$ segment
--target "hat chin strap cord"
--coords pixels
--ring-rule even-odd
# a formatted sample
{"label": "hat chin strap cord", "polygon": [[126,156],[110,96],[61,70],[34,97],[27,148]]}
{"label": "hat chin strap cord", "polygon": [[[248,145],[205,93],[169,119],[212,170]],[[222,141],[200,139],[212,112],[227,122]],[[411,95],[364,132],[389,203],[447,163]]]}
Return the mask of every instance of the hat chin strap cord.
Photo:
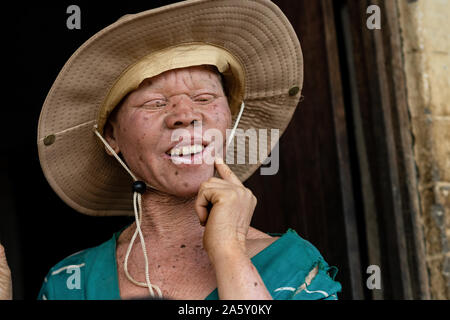
{"label": "hat chin strap cord", "polygon": [[[142,220],[142,194],[138,191],[145,192],[145,190],[138,190],[134,187],[140,182],[127,166],[108,143],[97,130],[97,125],[94,125],[94,131],[95,133],[103,143],[105,146],[134,180],[133,187],[133,202],[136,226],[136,229],[131,240],[126,253],[124,263],[124,270],[127,277],[133,284],[144,287],[148,287],[150,295],[153,299],[155,297],[154,288],[157,291],[159,298],[162,298],[162,293],[159,287],[155,285],[151,284],[149,276],[149,271],[147,251],[145,245],[144,237],[141,229],[140,224]],[[145,262],[145,278],[146,282],[138,282],[129,274],[128,269],[128,259],[137,235],[139,235]],[[156,189],[156,188],[149,186],[145,184],[147,186]]]}
{"label": "hat chin strap cord", "polygon": [[[155,296],[154,288],[156,291],[159,298],[163,298],[161,290],[158,286],[151,284],[149,274],[149,266],[147,252],[145,245],[144,237],[141,229],[142,213],[142,194],[146,191],[145,188],[151,188],[157,190],[155,187],[151,186],[144,182],[140,181],[136,177],[99,132],[97,129],[97,125],[94,125],[94,132],[110,152],[134,180],[133,187],[133,202],[136,226],[136,228],[127,250],[124,261],[124,271],[129,281],[138,286],[144,287],[148,287],[150,295],[153,299]],[[143,252],[145,263],[145,283],[137,281],[128,273],[128,259],[137,235],[139,235],[141,246]],[[241,107],[230,135],[226,144],[227,149],[233,139],[240,120],[245,107],[243,100],[241,106]]]}

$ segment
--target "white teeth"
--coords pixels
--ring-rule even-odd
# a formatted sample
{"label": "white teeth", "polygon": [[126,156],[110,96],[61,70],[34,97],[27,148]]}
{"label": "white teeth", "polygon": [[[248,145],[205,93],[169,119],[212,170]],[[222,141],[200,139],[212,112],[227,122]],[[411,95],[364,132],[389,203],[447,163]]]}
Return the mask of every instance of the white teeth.
{"label": "white teeth", "polygon": [[201,145],[195,144],[197,145],[178,147],[179,148],[176,147],[170,150],[170,155],[173,156],[183,156],[193,154],[195,154],[203,151],[203,145]]}

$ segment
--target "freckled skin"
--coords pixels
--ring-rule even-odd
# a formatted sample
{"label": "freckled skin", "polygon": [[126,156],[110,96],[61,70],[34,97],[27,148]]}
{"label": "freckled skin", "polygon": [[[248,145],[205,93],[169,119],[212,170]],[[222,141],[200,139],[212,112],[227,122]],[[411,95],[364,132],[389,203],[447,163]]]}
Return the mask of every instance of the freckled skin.
{"label": "freckled skin", "polygon": [[[217,215],[211,211],[212,205],[205,207],[209,210],[208,224],[204,229],[200,226],[194,202],[200,185],[214,175],[214,164],[206,164],[191,166],[178,166],[168,159],[166,153],[175,143],[170,138],[176,129],[182,128],[193,132],[193,123],[201,122],[204,130],[217,128],[226,137],[226,131],[231,125],[231,116],[227,100],[220,83],[220,76],[206,67],[195,67],[169,71],[145,81],[133,92],[127,96],[105,128],[105,137],[116,153],[121,152],[128,166],[138,178],[157,188],[161,192],[148,192],[143,195],[142,220],[141,228],[149,245],[150,279],[161,288],[166,296],[171,297],[202,299],[216,287],[227,300],[234,296],[257,298],[270,296],[249,258],[252,254],[235,245],[234,234],[228,225],[233,228],[242,209],[244,219],[249,216],[251,201],[222,201],[215,206]],[[137,288],[125,278],[122,267],[127,248],[135,228],[131,225],[121,235],[117,244],[117,256],[120,292],[122,298],[149,294],[146,288]],[[130,270],[137,280],[143,281],[143,257],[138,247],[129,256]],[[207,99],[207,103],[201,103],[194,98],[205,93],[212,95],[215,99]],[[236,189],[229,181],[221,181],[227,186]],[[264,289],[260,295],[252,294],[260,288]],[[257,240],[255,230],[249,239]],[[248,248],[257,248],[248,241]],[[230,177],[222,172],[221,178]],[[154,263],[160,263],[155,270]],[[250,288],[252,292],[242,292]],[[234,253],[230,256],[230,247]],[[226,245],[215,245],[219,242]],[[216,164],[218,171],[221,167]]]}
{"label": "freckled skin", "polygon": [[[116,114],[115,119],[111,119],[105,129],[105,137],[116,152],[121,152],[128,166],[138,178],[157,188],[159,191],[181,197],[191,197],[197,194],[200,184],[214,175],[214,164],[204,164],[193,166],[178,166],[164,156],[174,143],[171,138],[175,129],[187,129],[193,137],[194,130],[193,123],[197,121],[202,123],[203,134],[209,128],[219,129],[226,138],[226,129],[231,126],[231,115],[227,99],[222,88],[219,76],[207,67],[198,66],[167,71],[153,78],[144,80],[138,88],[124,99]],[[207,103],[200,103],[193,98],[202,94],[210,94],[215,98]],[[150,103],[159,99],[165,99],[165,106],[155,107]]]}

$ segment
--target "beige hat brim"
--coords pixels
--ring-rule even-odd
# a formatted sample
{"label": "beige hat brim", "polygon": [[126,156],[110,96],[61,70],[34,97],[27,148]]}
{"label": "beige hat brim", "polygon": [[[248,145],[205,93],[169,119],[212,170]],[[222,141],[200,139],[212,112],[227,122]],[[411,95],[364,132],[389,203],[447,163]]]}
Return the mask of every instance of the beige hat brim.
{"label": "beige hat brim", "polygon": [[[40,163],[45,176],[56,193],[70,206],[81,213],[98,216],[133,215],[131,184],[132,179],[113,157],[108,156],[92,130],[97,121],[100,108],[114,83],[127,68],[151,53],[182,43],[206,43],[226,49],[244,66],[245,78],[245,109],[239,124],[240,129],[280,129],[280,137],[288,125],[298,103],[303,82],[303,59],[299,41],[291,25],[280,9],[270,1],[260,0],[199,0],[183,2],[127,16],[97,33],[88,40],[72,55],[58,75],[44,102],[39,120],[37,141]],[[259,164],[229,165],[237,176],[244,182],[259,166]]]}

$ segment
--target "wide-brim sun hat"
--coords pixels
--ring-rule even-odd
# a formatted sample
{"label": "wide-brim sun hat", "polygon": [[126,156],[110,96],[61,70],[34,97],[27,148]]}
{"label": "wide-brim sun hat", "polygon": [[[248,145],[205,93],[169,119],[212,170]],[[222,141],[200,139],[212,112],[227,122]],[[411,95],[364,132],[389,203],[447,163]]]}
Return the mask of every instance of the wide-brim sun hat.
{"label": "wide-brim sun hat", "polygon": [[[130,176],[113,157],[108,155],[94,132],[96,127],[101,133],[109,115],[117,104],[144,79],[172,69],[200,65],[214,65],[223,74],[232,115],[235,121],[241,103],[245,101],[245,108],[237,127],[245,131],[249,129],[279,129],[280,137],[285,130],[299,102],[303,81],[303,60],[301,48],[297,35],[283,12],[272,2],[264,0],[189,0],[135,14],[126,15],[88,39],[70,58],[59,73],[44,102],[39,120],[37,141],[40,163],[45,176],[51,186],[61,199],[78,212],[98,216],[133,215],[131,180]],[[255,164],[231,164],[230,168],[244,182],[261,164],[261,160]],[[237,139],[233,146],[236,151],[245,140]]]}

